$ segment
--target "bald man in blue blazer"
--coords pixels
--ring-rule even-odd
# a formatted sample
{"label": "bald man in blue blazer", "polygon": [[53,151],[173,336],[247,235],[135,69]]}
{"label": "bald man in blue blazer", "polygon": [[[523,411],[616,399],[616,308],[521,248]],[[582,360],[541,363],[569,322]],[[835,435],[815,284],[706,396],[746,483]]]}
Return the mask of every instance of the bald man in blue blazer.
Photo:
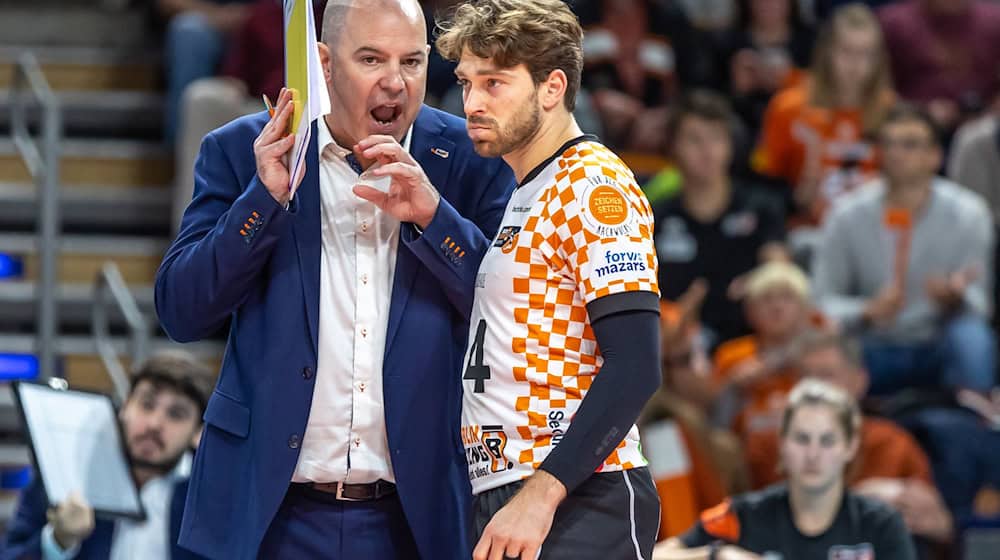
{"label": "bald man in blue blazer", "polygon": [[[475,155],[463,120],[422,105],[428,50],[422,11],[414,0],[355,0],[328,3],[320,52],[331,100],[331,114],[313,124],[303,180],[292,198],[287,191],[288,171],[282,160],[293,140],[281,137],[292,107],[283,92],[273,119],[267,112],[240,118],[205,136],[195,170],[195,191],[177,237],[166,254],[156,279],[155,302],[161,324],[171,338],[183,342],[201,339],[227,329],[228,340],[220,376],[204,415],[205,430],[195,458],[179,544],[209,558],[457,559],[470,557],[468,524],[471,495],[460,432],[462,362],[478,265],[496,230],[515,184],[504,162]],[[358,145],[374,134],[377,142],[397,142],[420,188],[434,189],[441,201],[431,219],[422,224],[396,220],[353,192],[361,170],[371,165]],[[405,187],[393,179],[393,196],[405,197]]]}

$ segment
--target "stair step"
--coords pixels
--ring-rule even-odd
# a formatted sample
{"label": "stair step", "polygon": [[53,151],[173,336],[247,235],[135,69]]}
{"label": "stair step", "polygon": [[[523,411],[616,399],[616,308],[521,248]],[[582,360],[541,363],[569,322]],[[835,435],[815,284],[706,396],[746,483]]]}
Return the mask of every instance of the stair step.
{"label": "stair step", "polygon": [[[163,124],[164,104],[163,95],[155,92],[141,91],[116,90],[112,91],[56,91],[61,108],[65,134],[69,136],[121,136],[153,138],[158,135]],[[9,131],[11,124],[11,90],[0,88],[0,130]],[[25,111],[29,126],[37,126],[40,121],[41,112],[37,105],[29,104]]]}
{"label": "stair step", "polygon": [[97,2],[90,0],[32,0],[30,8],[25,7],[25,0],[5,0],[0,3],[0,38],[8,44],[48,46],[63,45],[90,46],[132,46],[148,44],[150,35],[145,14],[138,10],[120,10],[100,9],[95,3],[108,7],[113,3],[108,0]]}
{"label": "stair step", "polygon": [[[165,233],[169,231],[171,220],[172,193],[167,187],[79,185],[60,190],[60,209],[63,231],[83,229],[92,230],[99,228],[117,231],[131,229],[146,232]],[[37,190],[35,184],[13,183],[0,183],[0,229],[22,229],[34,227],[38,213]]]}
{"label": "stair step", "polygon": [[[88,283],[59,284],[57,305],[60,325],[63,329],[89,330],[93,303],[94,285],[92,281]],[[33,325],[37,313],[36,283],[29,281],[0,281],[0,307],[3,311],[0,324]],[[140,309],[151,317],[155,316],[155,308],[153,299],[154,289],[152,285],[141,284],[128,286]],[[126,322],[116,308],[109,313],[109,322],[113,328],[125,328]]]}
{"label": "stair step", "polygon": [[[161,143],[145,141],[96,139],[65,139],[61,144],[60,176],[62,185],[69,188],[75,185],[110,186],[166,186],[172,182],[174,164],[169,151]],[[0,182],[13,183],[33,183],[32,178],[13,142],[8,139],[0,140]]]}
{"label": "stair step", "polygon": [[[167,246],[167,241],[157,238],[90,235],[63,235],[58,262],[58,282],[86,284],[93,282],[104,262],[110,260],[117,264],[125,281],[130,284],[153,284],[157,270]],[[36,280],[39,269],[35,235],[23,233],[0,234],[0,252],[23,258],[23,280]]]}
{"label": "stair step", "polygon": [[54,90],[129,90],[156,91],[161,85],[161,71],[156,51],[113,48],[88,48],[71,46],[57,47],[0,47],[0,88],[10,88],[12,81],[15,62],[22,51],[29,50],[35,54],[49,86]]}
{"label": "stair step", "polygon": [[[90,335],[68,336],[64,335],[58,338],[56,344],[56,352],[62,359],[62,370],[71,388],[107,392],[112,392],[112,384],[96,351],[94,340]],[[215,372],[219,370],[224,349],[224,344],[220,342],[208,341],[185,344],[179,344],[164,338],[156,338],[151,341],[150,348],[151,352],[169,348],[178,348],[190,352],[211,367]],[[0,334],[0,353],[31,353],[35,351],[34,335]],[[115,337],[112,342],[126,368],[130,365],[127,357],[128,351],[128,340],[123,337]]]}

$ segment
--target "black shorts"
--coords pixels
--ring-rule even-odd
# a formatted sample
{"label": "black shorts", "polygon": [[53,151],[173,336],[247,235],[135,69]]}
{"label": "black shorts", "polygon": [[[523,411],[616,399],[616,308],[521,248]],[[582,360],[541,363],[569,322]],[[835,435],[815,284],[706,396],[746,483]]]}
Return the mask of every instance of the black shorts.
{"label": "black shorts", "polygon": [[[650,560],[658,531],[660,510],[658,494],[648,469],[644,467],[620,472],[596,473],[577,488],[561,503],[555,514],[552,527],[541,549],[539,559],[544,560],[620,560],[633,559]],[[519,491],[524,483],[519,481],[487,491],[475,496],[473,507],[475,534],[472,541],[474,547],[494,514],[505,505]]]}

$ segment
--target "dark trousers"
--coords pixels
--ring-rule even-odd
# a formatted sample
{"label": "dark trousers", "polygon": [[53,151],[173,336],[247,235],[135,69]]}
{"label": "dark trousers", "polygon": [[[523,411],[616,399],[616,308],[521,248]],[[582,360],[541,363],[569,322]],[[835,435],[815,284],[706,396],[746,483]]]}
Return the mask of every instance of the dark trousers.
{"label": "dark trousers", "polygon": [[262,542],[258,556],[260,560],[309,559],[349,560],[416,560],[420,558],[411,532],[396,494],[378,500],[361,502],[338,501],[328,494],[293,484],[285,497]]}
{"label": "dark trousers", "polygon": [[[655,486],[647,467],[620,472],[596,473],[574,490],[559,506],[555,514],[552,527],[541,549],[539,560],[562,560],[599,559],[616,560],[641,559],[650,560],[659,527],[660,504]],[[478,494],[474,501],[475,534],[472,543],[475,546],[490,520],[523,486],[523,482],[516,482]]]}
{"label": "dark trousers", "polygon": [[909,414],[900,419],[901,423],[914,434],[928,453],[936,484],[953,515],[957,524],[962,525],[972,517],[973,506],[976,495],[983,486],[1000,487],[1000,431],[994,430],[975,414],[966,410],[950,408],[927,408]]}

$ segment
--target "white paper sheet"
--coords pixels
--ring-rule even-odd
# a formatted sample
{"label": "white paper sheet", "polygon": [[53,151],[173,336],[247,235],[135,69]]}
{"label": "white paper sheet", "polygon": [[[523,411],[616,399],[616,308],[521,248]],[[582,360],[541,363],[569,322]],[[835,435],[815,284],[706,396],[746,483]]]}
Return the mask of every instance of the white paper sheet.
{"label": "white paper sheet", "polygon": [[17,387],[18,401],[23,413],[35,458],[37,468],[51,505],[60,503],[73,491],[78,491],[98,514],[140,517],[144,515],[136,486],[132,478],[125,452],[118,419],[109,397],[85,392],[55,390],[43,385],[20,383]]}

